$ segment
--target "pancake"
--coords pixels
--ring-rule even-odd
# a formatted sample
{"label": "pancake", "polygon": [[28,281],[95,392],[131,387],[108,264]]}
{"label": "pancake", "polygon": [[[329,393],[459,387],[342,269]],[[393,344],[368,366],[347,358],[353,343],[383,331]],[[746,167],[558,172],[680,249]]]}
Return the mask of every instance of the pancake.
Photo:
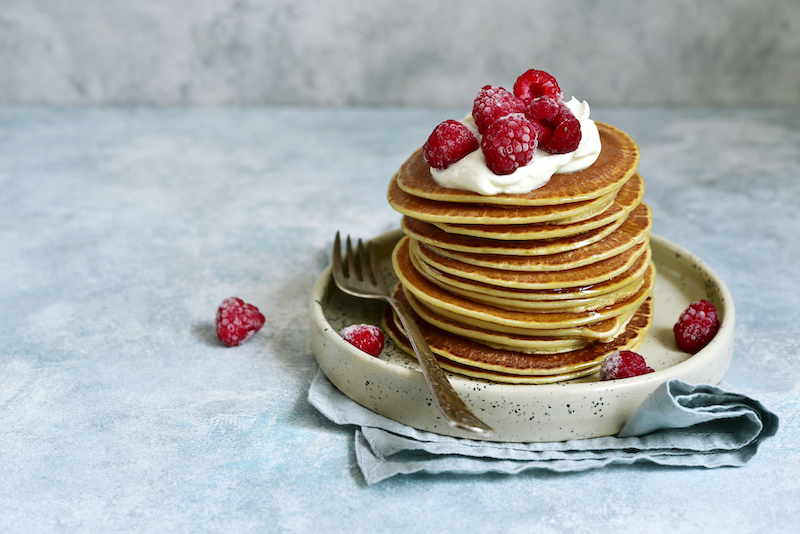
{"label": "pancake", "polygon": [[584,266],[561,271],[536,272],[513,270],[502,270],[472,265],[439,255],[429,248],[407,238],[408,242],[399,244],[400,250],[407,249],[416,260],[442,272],[475,281],[506,288],[529,289],[549,289],[575,287],[597,283],[619,275],[629,269],[642,255],[647,254],[649,260],[649,241],[639,243],[618,255]]}
{"label": "pancake", "polygon": [[[510,384],[541,384],[558,382],[594,373],[607,355],[616,350],[634,350],[641,344],[652,322],[652,298],[648,298],[635,313],[622,334],[609,343],[593,343],[581,349],[559,354],[535,355],[495,348],[447,332],[435,327],[415,316],[417,323],[441,366],[450,371],[472,377]],[[398,325],[393,311],[387,307],[383,317],[384,328],[396,344],[410,354],[414,354],[403,331]]]}
{"label": "pancake", "polygon": [[431,287],[410,286],[404,282],[403,288],[409,301],[422,302],[433,314],[466,325],[492,331],[520,335],[535,335],[540,336],[607,340],[618,334],[625,317],[641,304],[652,292],[654,284],[654,270],[649,270],[642,286],[630,297],[598,309],[584,312],[558,311],[543,312],[521,311],[503,309],[462,298],[442,290],[428,294],[422,291]]}
{"label": "pancake", "polygon": [[405,234],[422,242],[439,248],[474,254],[516,255],[520,256],[554,254],[579,249],[602,239],[617,229],[625,219],[619,219],[599,228],[580,233],[575,235],[549,239],[514,241],[467,236],[446,232],[435,225],[418,220],[408,216],[403,216],[401,220],[401,227]]}
{"label": "pancake", "polygon": [[411,292],[403,292],[404,296],[418,316],[423,320],[445,331],[495,347],[535,354],[548,354],[565,352],[583,347],[594,341],[606,342],[617,336],[623,330],[639,306],[634,306],[623,314],[582,328],[566,328],[550,331],[507,328],[496,329],[495,325],[466,322],[460,322],[457,318],[441,315],[415,298]]}
{"label": "pancake", "polygon": [[556,224],[457,224],[438,222],[433,223],[439,228],[445,232],[469,236],[501,240],[550,239],[575,235],[602,227],[625,218],[643,199],[645,190],[644,181],[637,172],[622,187],[611,205],[600,213],[588,219],[576,222]]}
{"label": "pancake", "polygon": [[[507,310],[473,301],[447,291],[424,277],[415,269],[410,261],[403,261],[398,257],[395,266],[396,273],[404,289],[440,315],[486,328],[524,334],[528,330],[550,331],[585,326],[623,314],[636,300],[640,303],[652,290],[655,276],[651,269],[642,288],[629,298],[597,310],[585,312],[524,312]],[[407,247],[400,247],[396,256],[400,256]],[[583,332],[568,335],[570,336],[591,335]]]}
{"label": "pancake", "polygon": [[[443,287],[451,285],[463,290],[501,299],[554,302],[604,296],[616,291],[620,290],[643,276],[648,266],[647,258],[641,257],[626,271],[618,275],[598,283],[581,286],[534,290],[506,287],[470,280],[440,271],[416,260],[412,255],[409,259],[416,270],[435,284]],[[398,260],[404,262],[404,257]]]}
{"label": "pancake", "polygon": [[399,292],[409,304],[411,308],[422,320],[443,330],[496,347],[507,348],[527,353],[551,354],[565,352],[585,347],[590,342],[580,338],[564,338],[541,336],[529,334],[515,334],[498,332],[461,323],[436,314],[409,293],[404,293],[399,285],[394,296],[400,299]]}
{"label": "pancake", "polygon": [[619,190],[614,190],[608,194],[596,199],[538,206],[507,206],[484,203],[468,204],[437,201],[413,196],[401,190],[394,178],[390,183],[387,198],[391,207],[400,213],[423,221],[454,224],[526,224],[550,222],[568,224],[589,219],[602,212],[612,204]]}
{"label": "pancake", "polygon": [[472,265],[503,270],[534,271],[558,271],[577,268],[616,256],[647,239],[652,226],[652,218],[649,208],[644,204],[640,204],[616,231],[601,240],[576,250],[537,256],[527,255],[521,256],[499,255],[453,251],[428,244],[423,245],[441,256]]}
{"label": "pancake", "polygon": [[607,195],[615,191],[633,175],[639,163],[639,149],[635,142],[623,131],[604,123],[596,122],[602,147],[599,157],[589,168],[571,174],[555,175],[543,186],[529,193],[519,194],[501,194],[488,196],[466,191],[441,187],[431,178],[429,168],[422,158],[422,149],[416,150],[400,168],[395,176],[398,187],[411,196],[432,200],[451,203],[483,203],[513,206],[541,206],[562,204],[566,198],[576,202],[596,199]]}
{"label": "pancake", "polygon": [[494,306],[503,309],[527,312],[552,312],[557,311],[580,312],[591,311],[605,307],[630,297],[637,292],[644,282],[644,275],[624,286],[608,293],[593,297],[558,300],[525,300],[489,295],[468,291],[456,286],[452,286],[445,283],[437,282],[439,286],[447,291],[471,300]]}

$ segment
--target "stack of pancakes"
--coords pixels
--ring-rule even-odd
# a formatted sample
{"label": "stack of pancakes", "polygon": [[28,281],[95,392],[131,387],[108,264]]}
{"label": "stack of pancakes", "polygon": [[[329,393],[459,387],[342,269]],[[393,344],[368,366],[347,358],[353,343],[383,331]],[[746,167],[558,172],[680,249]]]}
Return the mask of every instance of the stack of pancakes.
{"label": "stack of pancakes", "polygon": [[[388,200],[394,209],[403,214],[402,225],[405,234],[393,252],[393,266],[400,281],[393,294],[414,311],[418,323],[443,368],[466,375],[500,382],[530,384],[557,382],[594,373],[607,354],[616,350],[635,349],[642,341],[653,319],[652,293],[656,276],[648,240],[653,214],[643,202],[644,182],[637,172],[639,148],[627,134],[609,125],[597,123],[603,148],[596,162],[583,171],[553,177],[546,185],[529,193],[486,196],[462,190],[444,188],[435,183],[419,149],[403,164],[389,185]],[[387,307],[383,325],[398,345],[412,351],[395,314]]]}

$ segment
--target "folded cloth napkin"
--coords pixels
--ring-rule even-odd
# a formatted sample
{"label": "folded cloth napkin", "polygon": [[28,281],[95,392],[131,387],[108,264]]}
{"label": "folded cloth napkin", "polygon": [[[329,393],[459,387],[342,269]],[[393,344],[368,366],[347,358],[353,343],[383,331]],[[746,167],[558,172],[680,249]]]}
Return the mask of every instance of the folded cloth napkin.
{"label": "folded cloth napkin", "polygon": [[338,390],[319,370],[309,390],[309,402],[334,423],[356,425],[355,448],[358,464],[368,484],[373,484],[395,475],[419,472],[474,474],[493,472],[513,474],[532,469],[562,472],[581,471],[613,464],[631,464],[635,462],[648,462],[662,465],[707,468],[742,465],[755,454],[760,440],[776,434],[779,422],[778,417],[759,402],[744,395],[727,391],[721,387],[705,384],[694,385],[675,379],[666,382],[647,398],[616,436],[544,443],[500,443],[444,436],[412,428],[379,415],[354,402]]}

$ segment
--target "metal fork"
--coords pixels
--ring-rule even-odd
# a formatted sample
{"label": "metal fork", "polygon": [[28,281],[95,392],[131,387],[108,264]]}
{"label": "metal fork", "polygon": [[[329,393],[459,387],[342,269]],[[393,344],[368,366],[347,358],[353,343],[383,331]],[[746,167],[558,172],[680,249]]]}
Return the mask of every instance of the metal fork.
{"label": "metal fork", "polygon": [[360,238],[354,255],[349,235],[346,240],[346,267],[343,263],[341,255],[341,239],[337,231],[334,243],[332,271],[335,283],[344,293],[361,298],[380,299],[388,303],[398,315],[422,369],[423,374],[437,406],[447,422],[453,427],[481,434],[485,436],[496,436],[494,430],[475,416],[455,391],[440,366],[413,318],[401,302],[390,296],[382,276],[377,256],[371,242],[365,247]]}

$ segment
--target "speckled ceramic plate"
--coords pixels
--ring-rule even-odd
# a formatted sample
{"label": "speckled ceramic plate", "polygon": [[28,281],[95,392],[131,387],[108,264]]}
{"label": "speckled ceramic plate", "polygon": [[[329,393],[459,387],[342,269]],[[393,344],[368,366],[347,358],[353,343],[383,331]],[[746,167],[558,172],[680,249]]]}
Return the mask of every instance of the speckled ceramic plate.
{"label": "speckled ceramic plate", "polygon": [[[616,434],[639,404],[663,382],[676,377],[691,383],[719,383],[729,366],[733,351],[735,314],[732,298],[723,281],[696,256],[663,238],[651,234],[653,258],[657,268],[654,322],[640,350],[656,373],[621,380],[600,382],[597,374],[553,385],[511,385],[494,383],[452,374],[448,375],[455,389],[478,416],[497,431],[500,440],[518,442],[541,441],[560,441]],[[344,341],[338,333],[345,326],[358,323],[381,324],[382,303],[351,298],[335,288],[329,267],[322,273],[313,290],[310,305],[312,347],[320,367],[333,384],[354,401],[377,413],[412,427],[445,435],[480,439],[473,435],[452,428],[444,421],[433,403],[416,361],[389,341],[380,358],[370,357]],[[722,325],[713,341],[694,356],[677,350],[671,328],[682,310],[692,302],[703,297],[717,306]],[[386,279],[394,280],[390,258],[392,248],[403,234],[398,230],[372,239],[380,254]]]}

